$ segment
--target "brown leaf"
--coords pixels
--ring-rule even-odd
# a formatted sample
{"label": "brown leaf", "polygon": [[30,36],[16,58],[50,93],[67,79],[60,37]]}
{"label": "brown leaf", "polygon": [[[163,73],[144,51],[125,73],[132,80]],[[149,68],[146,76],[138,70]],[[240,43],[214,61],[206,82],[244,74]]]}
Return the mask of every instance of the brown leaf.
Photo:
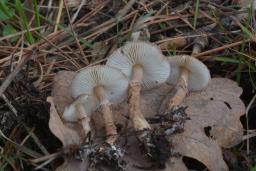
{"label": "brown leaf", "polygon": [[55,75],[53,85],[52,94],[53,100],[56,105],[56,108],[61,117],[63,113],[65,108],[65,107],[72,103],[73,99],[71,96],[70,87],[72,81],[76,73],[72,71],[60,71]]}
{"label": "brown leaf", "polygon": [[174,147],[176,151],[180,153],[183,156],[185,156],[196,159],[204,164],[209,170],[216,171],[224,171],[228,170],[227,166],[223,159],[221,149],[216,141],[213,140],[209,138],[204,134],[204,130],[197,125],[191,121],[187,121],[185,124],[184,132],[181,134],[177,134],[172,137],[171,138]]}
{"label": "brown leaf", "polygon": [[86,171],[88,168],[88,161],[84,160],[83,161],[72,159],[67,159],[63,164],[56,169],[54,170],[57,171]]}
{"label": "brown leaf", "polygon": [[[174,146],[175,150],[185,156],[197,159],[199,161],[205,164],[206,167],[211,170],[228,170],[226,165],[223,159],[220,147],[231,147],[241,142],[243,133],[242,126],[239,117],[245,113],[245,106],[239,98],[243,90],[233,81],[223,78],[213,78],[206,89],[200,92],[191,92],[186,98],[183,104],[184,105],[188,106],[187,113],[191,120],[186,122],[184,132],[171,137],[171,138],[175,144]],[[159,106],[164,106],[166,95],[171,91],[171,87],[167,85],[162,85],[161,87],[148,91],[142,92],[141,106],[143,113],[149,117],[157,114],[161,114],[164,109],[158,111]],[[116,111],[117,115],[128,115],[126,104],[122,104]],[[210,134],[214,139],[207,137],[204,131],[205,126],[211,128]],[[138,158],[136,161],[140,161]]]}
{"label": "brown leaf", "polygon": [[210,131],[210,135],[218,142],[221,147],[229,148],[234,146],[241,142],[243,134],[243,129],[242,125],[240,121],[240,117],[245,114],[245,107],[243,103],[239,97],[242,93],[242,89],[234,82],[228,79],[222,78],[217,78],[212,80],[208,87],[204,91],[196,93],[191,93],[185,100],[183,104],[189,106],[187,112],[193,121],[193,122],[202,127],[211,127]]}
{"label": "brown leaf", "polygon": [[51,105],[50,110],[50,114],[49,127],[51,131],[62,143],[64,147],[68,145],[77,144],[81,143],[80,142],[80,139],[77,132],[73,130],[65,125],[63,123],[59,115],[56,110],[54,102],[52,97],[48,97],[47,100]]}
{"label": "brown leaf", "polygon": [[[187,156],[195,159],[203,163],[209,170],[228,170],[222,156],[221,147],[231,147],[242,141],[242,134],[243,136],[242,126],[239,119],[245,112],[245,106],[239,98],[242,92],[242,90],[235,82],[228,79],[220,78],[214,78],[206,89],[200,92],[191,92],[186,98],[183,104],[184,105],[188,106],[187,113],[191,120],[187,121],[185,124],[185,131],[180,134],[176,134],[170,138],[174,144],[174,150],[183,156]],[[159,87],[151,90],[142,92],[141,106],[143,114],[149,117],[157,114],[161,114],[160,105],[163,109],[166,99],[166,95],[170,93],[172,87],[167,85],[163,85]],[[124,159],[127,161],[127,170],[141,170],[134,166],[149,167],[151,163],[140,151],[138,146],[139,142],[134,136],[128,136],[126,146],[127,154]],[[122,132],[132,131],[130,128],[129,121],[126,116],[129,116],[128,111],[128,106],[126,102],[124,102],[117,107],[113,108],[115,122],[123,126]],[[100,141],[98,137],[104,137],[104,129],[101,114],[102,113],[96,112],[93,115],[92,122],[95,137],[97,137],[96,141]],[[167,164],[167,170],[187,170],[181,158],[172,158]],[[57,98],[56,105],[59,106],[59,111],[63,111],[65,106],[71,102],[71,101],[65,103],[65,105],[57,103],[63,102]],[[210,137],[207,136],[204,131],[204,127],[210,127]],[[71,83],[65,79],[65,82],[63,86],[67,88]],[[120,143],[125,141],[125,137],[123,136],[118,138]],[[70,94],[57,93],[58,96],[70,96]],[[65,97],[65,99],[73,99],[69,97]],[[56,88],[55,92],[60,91]]]}

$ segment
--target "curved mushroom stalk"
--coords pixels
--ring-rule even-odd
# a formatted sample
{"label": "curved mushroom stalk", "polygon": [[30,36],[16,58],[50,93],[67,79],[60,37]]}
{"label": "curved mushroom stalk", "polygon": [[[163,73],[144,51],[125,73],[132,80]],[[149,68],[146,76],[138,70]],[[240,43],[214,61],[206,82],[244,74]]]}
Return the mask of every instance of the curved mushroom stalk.
{"label": "curved mushroom stalk", "polygon": [[168,111],[174,107],[180,105],[188,92],[189,91],[198,91],[204,89],[208,84],[210,80],[210,74],[208,69],[202,62],[195,58],[191,56],[186,55],[183,55],[179,56],[168,57],[171,67],[171,71],[168,81],[167,79],[167,83],[174,85],[175,85],[175,87],[172,93],[167,107],[167,111]]}
{"label": "curved mushroom stalk", "polygon": [[173,91],[172,90],[171,99],[170,97],[169,102],[167,107],[167,111],[170,111],[173,107],[177,106],[182,103],[183,100],[186,96],[188,92],[188,79],[189,71],[187,69],[183,68],[181,68],[180,71],[180,77]]}
{"label": "curved mushroom stalk", "polygon": [[[206,66],[201,62],[195,58],[191,57],[193,56],[189,56],[183,55],[185,56],[180,56],[180,61],[176,60],[171,60],[170,58],[170,62],[174,61],[173,63],[175,66],[175,63],[179,65],[180,75],[178,81],[176,85],[169,101],[167,109],[168,111],[174,107],[177,106],[182,103],[183,100],[188,92],[190,87],[192,87],[192,91],[194,86],[198,88],[194,88],[194,90],[200,90],[207,86],[208,83],[210,79],[210,75],[208,70]],[[194,44],[192,54],[193,55],[200,53],[202,49],[204,49],[209,43],[208,38],[201,32],[202,36],[198,37],[194,40]],[[191,75],[192,79],[196,80],[194,81],[189,81],[189,75]],[[193,85],[198,84],[197,86]]]}
{"label": "curved mushroom stalk", "polygon": [[105,91],[103,86],[96,86],[94,92],[95,90],[95,93],[100,102],[101,111],[103,115],[103,118],[106,131],[106,135],[107,137],[106,142],[110,144],[110,145],[114,145],[115,142],[117,138],[117,132],[116,127],[114,123],[112,111],[110,108],[110,103],[106,96]]}
{"label": "curved mushroom stalk", "polygon": [[140,94],[142,86],[143,74],[143,70],[141,66],[139,65],[135,65],[133,68],[133,73],[132,78],[129,85],[128,100],[130,116],[132,120],[132,121],[135,131],[141,131],[152,128],[150,126],[144,117],[141,111],[140,106]]}
{"label": "curved mushroom stalk", "polygon": [[[195,55],[199,53],[206,47],[209,45],[209,41],[207,35],[206,37],[203,31],[199,32],[201,31],[198,32],[202,35],[200,36],[195,38],[192,52],[192,55]],[[212,28],[214,26],[216,25],[214,25],[209,28]]]}
{"label": "curved mushroom stalk", "polygon": [[84,137],[88,137],[87,136],[91,130],[90,123],[91,118],[89,114],[86,110],[86,104],[88,100],[88,95],[83,95],[85,94],[81,95],[80,95],[70,106],[66,108],[63,114],[63,118],[67,121],[75,122],[78,121],[81,126],[83,131],[82,133]]}

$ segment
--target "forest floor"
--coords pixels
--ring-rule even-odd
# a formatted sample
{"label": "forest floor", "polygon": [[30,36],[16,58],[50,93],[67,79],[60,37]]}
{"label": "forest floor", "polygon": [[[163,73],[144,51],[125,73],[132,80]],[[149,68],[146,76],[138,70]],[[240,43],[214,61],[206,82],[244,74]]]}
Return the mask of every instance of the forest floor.
{"label": "forest floor", "polygon": [[[244,127],[244,135],[248,135],[244,142],[226,151],[226,155],[232,153],[232,159],[227,158],[230,170],[256,170],[256,140],[255,136],[256,124],[256,104],[255,100],[256,86],[256,31],[256,21],[255,17],[256,1],[252,7],[250,0],[197,0],[193,1],[187,0],[174,1],[162,0],[122,0],[67,0],[63,1],[39,0],[14,0],[2,0],[0,4],[0,87],[0,128],[2,132],[0,138],[0,170],[33,170],[36,166],[29,162],[33,155],[40,156],[55,152],[61,147],[61,143],[51,132],[48,127],[50,106],[46,99],[51,94],[53,79],[58,71],[77,71],[84,67],[105,63],[107,58],[114,50],[130,40],[132,33],[140,32],[140,38],[157,44],[166,56],[181,54],[191,54],[192,50],[197,38],[202,38],[202,51],[193,56],[205,63],[210,71],[212,77],[223,77],[235,80],[243,90],[241,98],[247,108],[247,118],[245,114],[240,119]],[[53,162],[45,166],[44,170],[51,170],[56,167],[59,162]],[[188,169],[194,169],[193,161],[186,161]]]}

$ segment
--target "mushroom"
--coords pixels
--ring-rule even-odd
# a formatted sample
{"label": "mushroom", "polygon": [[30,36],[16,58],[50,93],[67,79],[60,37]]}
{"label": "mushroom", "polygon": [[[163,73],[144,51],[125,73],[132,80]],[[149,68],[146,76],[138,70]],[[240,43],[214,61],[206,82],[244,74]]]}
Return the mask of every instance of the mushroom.
{"label": "mushroom", "polygon": [[113,146],[116,140],[117,132],[114,123],[111,109],[110,108],[110,102],[114,103],[114,104],[122,102],[126,98],[127,94],[128,85],[128,81],[123,73],[111,67],[98,65],[98,66],[89,67],[82,70],[76,75],[72,82],[71,87],[71,93],[74,98],[78,97],[82,94],[86,94],[91,95],[91,103],[95,102],[93,106],[100,107],[102,114],[105,126],[107,138],[106,142]]}
{"label": "mushroom", "polygon": [[135,131],[142,131],[140,138],[141,141],[144,136],[145,138],[144,130],[150,130],[151,128],[147,121],[145,119],[141,111],[140,106],[140,93],[142,88],[143,90],[153,88],[166,81],[169,75],[170,70],[170,66],[167,61],[162,54],[159,48],[153,44],[145,42],[136,41],[126,43],[123,47],[116,50],[109,58],[106,65],[117,68],[130,78],[128,97],[129,111],[130,115]]}
{"label": "mushroom", "polygon": [[71,122],[79,122],[82,127],[83,131],[83,135],[86,137],[89,132],[91,131],[90,124],[91,113],[96,109],[93,103],[92,99],[89,95],[83,94],[79,96],[78,96],[74,102],[67,107],[65,109],[62,117],[63,117],[64,120]]}
{"label": "mushroom", "polygon": [[198,91],[204,89],[208,84],[211,78],[210,73],[207,67],[199,60],[191,56],[187,55],[179,55],[177,56],[173,56],[168,58],[170,65],[171,71],[168,79],[167,82],[168,83],[172,85],[176,85],[173,92],[172,92],[167,109],[168,110],[169,110],[175,106],[179,105],[183,100],[188,92],[189,91]]}

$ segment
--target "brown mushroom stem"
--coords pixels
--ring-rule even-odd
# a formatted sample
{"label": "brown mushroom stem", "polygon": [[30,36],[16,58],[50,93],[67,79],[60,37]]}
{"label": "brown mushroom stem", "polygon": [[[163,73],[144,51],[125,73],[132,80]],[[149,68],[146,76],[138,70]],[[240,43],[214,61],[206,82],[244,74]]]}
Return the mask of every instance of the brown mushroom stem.
{"label": "brown mushroom stem", "polygon": [[101,111],[103,115],[103,118],[106,132],[107,140],[106,140],[108,144],[114,145],[115,142],[117,138],[117,132],[116,127],[114,123],[112,112],[110,108],[110,103],[107,98],[105,92],[104,87],[102,86],[99,86],[95,87],[95,93],[98,98],[100,102],[101,107]]}
{"label": "brown mushroom stem", "polygon": [[167,106],[167,111],[168,111],[174,107],[181,104],[183,100],[188,92],[187,83],[188,85],[188,77],[189,71],[187,69],[183,68],[181,68],[180,76],[178,82],[175,87],[173,91],[172,92],[171,98],[169,99],[168,108]]}
{"label": "brown mushroom stem", "polygon": [[78,111],[79,115],[79,123],[82,127],[83,131],[83,136],[86,137],[91,130],[90,123],[90,116],[89,118],[84,108],[81,103],[77,103],[76,105],[75,103],[76,110]]}
{"label": "brown mushroom stem", "polygon": [[141,131],[146,129],[150,129],[150,125],[148,123],[145,119],[141,111],[140,106],[140,93],[142,85],[143,74],[143,70],[141,66],[139,65],[135,65],[133,68],[133,72],[131,81],[129,85],[128,100],[129,107],[130,117],[132,120],[132,121],[135,131]]}
{"label": "brown mushroom stem", "polygon": [[195,44],[193,47],[192,55],[193,55],[197,54],[201,52],[201,46],[199,44]]}

